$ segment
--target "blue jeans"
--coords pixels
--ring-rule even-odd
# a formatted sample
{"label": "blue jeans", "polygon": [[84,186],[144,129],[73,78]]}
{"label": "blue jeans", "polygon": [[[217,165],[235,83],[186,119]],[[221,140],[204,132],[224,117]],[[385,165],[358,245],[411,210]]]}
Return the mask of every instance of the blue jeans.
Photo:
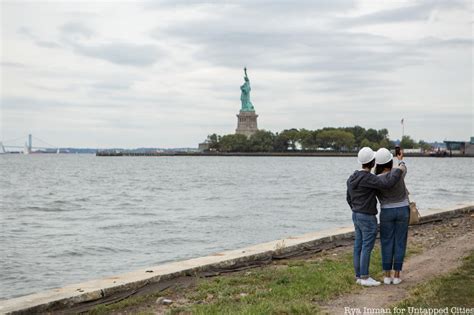
{"label": "blue jeans", "polygon": [[365,278],[369,276],[369,271],[370,257],[375,243],[377,232],[377,221],[376,216],[357,212],[353,212],[352,217],[355,229],[355,237],[353,257],[355,274],[357,278],[361,277]]}
{"label": "blue jeans", "polygon": [[384,271],[388,271],[393,270],[398,271],[402,270],[403,263],[406,250],[409,219],[409,215],[410,211],[408,206],[392,208],[385,208],[381,209],[380,218],[380,235],[382,258],[382,266]]}

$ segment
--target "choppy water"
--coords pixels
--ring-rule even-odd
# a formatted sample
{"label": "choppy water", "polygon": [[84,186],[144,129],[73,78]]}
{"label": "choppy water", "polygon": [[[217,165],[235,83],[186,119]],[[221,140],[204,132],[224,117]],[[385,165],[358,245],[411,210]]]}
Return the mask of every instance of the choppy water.
{"label": "choppy water", "polygon": [[[303,157],[97,157],[89,155],[0,155],[1,228],[0,249],[0,298],[9,298],[82,281],[120,273],[169,261],[180,260],[327,228],[352,224],[350,211],[345,201],[345,180],[358,167],[355,158]],[[409,167],[406,183],[420,208],[438,208],[474,199],[472,184],[474,160],[465,158],[406,158]]]}

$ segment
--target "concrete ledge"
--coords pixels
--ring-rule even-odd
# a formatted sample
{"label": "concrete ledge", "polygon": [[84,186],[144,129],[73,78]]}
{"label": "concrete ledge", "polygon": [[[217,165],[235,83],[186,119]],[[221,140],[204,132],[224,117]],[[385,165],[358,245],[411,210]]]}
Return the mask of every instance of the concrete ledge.
{"label": "concrete ledge", "polygon": [[[114,301],[122,299],[144,289],[157,286],[183,276],[190,276],[214,274],[231,271],[239,270],[269,263],[273,260],[308,254],[335,247],[352,242],[354,235],[354,230],[352,226],[338,228],[305,234],[301,236],[288,238],[260,244],[236,250],[226,251],[203,257],[160,265],[119,275],[67,286],[12,299],[0,301],[0,314],[26,314],[76,309],[85,310],[95,305]],[[421,212],[422,218],[421,223],[425,222],[469,213],[474,211],[474,202],[442,210],[427,210]]]}

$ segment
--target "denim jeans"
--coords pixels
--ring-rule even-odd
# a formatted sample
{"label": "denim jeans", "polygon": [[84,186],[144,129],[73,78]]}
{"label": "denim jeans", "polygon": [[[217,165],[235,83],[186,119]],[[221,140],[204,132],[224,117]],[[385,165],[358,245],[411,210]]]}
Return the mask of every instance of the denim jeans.
{"label": "denim jeans", "polygon": [[353,257],[355,274],[357,278],[369,276],[369,271],[370,257],[375,243],[377,232],[377,221],[376,216],[357,212],[353,212],[352,217],[355,229],[355,237]]}
{"label": "denim jeans", "polygon": [[406,250],[407,239],[410,211],[408,206],[402,206],[404,207],[390,208],[382,208],[380,214],[380,235],[382,258],[382,266],[384,271],[391,271],[389,270],[401,271]]}

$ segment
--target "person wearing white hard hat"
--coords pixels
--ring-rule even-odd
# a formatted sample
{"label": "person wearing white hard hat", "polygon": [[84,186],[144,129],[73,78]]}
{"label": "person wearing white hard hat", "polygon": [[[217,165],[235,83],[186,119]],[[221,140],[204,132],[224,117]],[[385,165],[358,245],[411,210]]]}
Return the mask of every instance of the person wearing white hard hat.
{"label": "person wearing white hard hat", "polygon": [[376,217],[377,211],[376,202],[376,193],[377,189],[390,189],[400,180],[402,172],[400,169],[393,169],[387,176],[379,177],[371,173],[371,169],[375,166],[375,154],[372,149],[364,146],[358,153],[357,161],[362,165],[361,169],[354,172],[347,181],[347,201],[352,211],[352,217],[355,229],[355,237],[353,257],[355,275],[357,283],[366,286],[376,286],[381,284],[369,276],[369,271],[370,257],[374,246],[377,233],[377,221]]}
{"label": "person wearing white hard hat", "polygon": [[[403,151],[400,151],[399,155],[397,155],[398,163],[402,172],[402,178],[396,185],[391,188],[380,189],[377,193],[377,197],[379,201],[381,210],[380,215],[380,236],[382,259],[382,265],[384,272],[384,284],[397,284],[401,283],[400,272],[402,268],[406,250],[409,220],[410,213],[408,195],[404,180],[407,170],[403,157]],[[376,167],[376,173],[381,179],[391,173],[393,166],[393,156],[391,152],[385,148],[381,148],[375,153]],[[392,269],[394,273],[392,278],[391,274]]]}

